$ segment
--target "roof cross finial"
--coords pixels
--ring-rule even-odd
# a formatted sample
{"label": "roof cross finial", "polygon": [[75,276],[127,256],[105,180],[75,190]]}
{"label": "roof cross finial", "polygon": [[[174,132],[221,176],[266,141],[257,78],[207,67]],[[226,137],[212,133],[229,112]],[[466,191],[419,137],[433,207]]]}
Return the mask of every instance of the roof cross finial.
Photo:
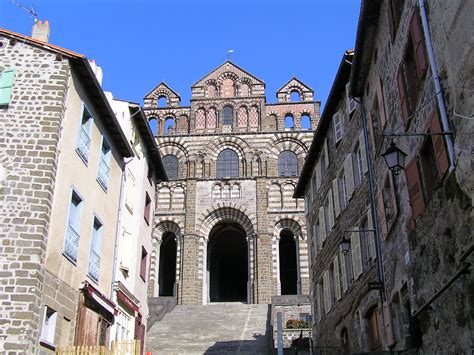
{"label": "roof cross finial", "polygon": [[227,54],[227,59],[230,60],[230,58],[231,54],[235,51],[233,49],[229,49],[228,51],[227,49],[226,56]]}

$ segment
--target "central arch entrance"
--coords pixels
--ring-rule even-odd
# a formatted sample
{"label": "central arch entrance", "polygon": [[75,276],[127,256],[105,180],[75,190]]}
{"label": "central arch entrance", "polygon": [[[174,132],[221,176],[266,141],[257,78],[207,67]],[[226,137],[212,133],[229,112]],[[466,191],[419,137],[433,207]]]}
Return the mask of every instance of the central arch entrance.
{"label": "central arch entrance", "polygon": [[221,222],[214,226],[209,235],[209,240],[207,248],[207,268],[209,284],[209,302],[247,302],[248,290],[247,291],[249,269],[248,268],[248,247],[245,232],[240,225],[230,222]]}
{"label": "central arch entrance", "polygon": [[159,296],[174,296],[176,292],[175,288],[176,280],[176,262],[177,250],[176,237],[173,233],[169,232],[163,236],[162,241],[160,248],[159,267]]}

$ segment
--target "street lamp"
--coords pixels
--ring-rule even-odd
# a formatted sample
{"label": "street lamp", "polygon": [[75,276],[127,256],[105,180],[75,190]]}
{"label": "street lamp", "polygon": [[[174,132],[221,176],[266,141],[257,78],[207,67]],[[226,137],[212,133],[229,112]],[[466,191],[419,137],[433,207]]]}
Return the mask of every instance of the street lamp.
{"label": "street lamp", "polygon": [[407,154],[405,153],[396,146],[394,140],[392,140],[388,149],[382,155],[389,169],[394,172],[395,175],[398,175],[400,171],[404,170],[405,160]]}
{"label": "street lamp", "polygon": [[350,239],[346,238],[344,234],[340,242],[340,249],[341,253],[345,255],[349,252],[350,248]]}

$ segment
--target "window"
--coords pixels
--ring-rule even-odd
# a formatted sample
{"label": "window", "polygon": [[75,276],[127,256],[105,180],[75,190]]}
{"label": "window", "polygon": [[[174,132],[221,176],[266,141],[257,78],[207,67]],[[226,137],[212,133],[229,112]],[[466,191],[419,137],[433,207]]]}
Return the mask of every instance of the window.
{"label": "window", "polygon": [[293,102],[297,102],[301,101],[300,93],[299,92],[295,90],[290,93],[290,101]]}
{"label": "window", "polygon": [[149,226],[150,223],[151,215],[151,200],[149,196],[148,192],[146,192],[145,201],[144,214],[144,218],[146,222]]}
{"label": "window", "polygon": [[124,312],[119,308],[118,309],[118,314],[115,319],[115,325],[116,329],[115,340],[121,340],[128,341],[133,340],[133,334],[132,330],[134,326],[134,325],[130,316]]}
{"label": "window", "polygon": [[161,96],[157,101],[157,107],[159,108],[163,108],[168,106],[168,101],[166,97],[165,96]]}
{"label": "window", "polygon": [[421,173],[423,177],[422,181],[423,187],[423,192],[425,201],[429,201],[432,197],[436,182],[437,173],[436,166],[436,161],[434,152],[432,139],[429,135],[425,140],[425,141],[420,152],[420,163]]}
{"label": "window", "polygon": [[141,257],[140,270],[140,276],[143,281],[146,281],[146,277],[147,259],[147,252],[143,246],[142,247]]}
{"label": "window", "polygon": [[337,253],[333,260],[332,269],[334,280],[334,293],[335,299],[336,301],[340,299],[341,297],[340,278],[339,265],[338,260],[338,256]]}
{"label": "window", "polygon": [[377,200],[379,217],[381,228],[382,237],[385,239],[396,217],[398,211],[397,207],[397,203],[395,189],[392,175],[389,171],[383,182],[383,185],[379,189],[377,196]]}
{"label": "window", "polygon": [[285,150],[280,153],[278,159],[278,176],[298,176],[298,162],[297,155],[293,151]]}
{"label": "window", "polygon": [[43,321],[41,331],[40,342],[45,342],[49,345],[54,345],[55,332],[57,317],[57,312],[53,309],[47,306],[44,306]]}
{"label": "window", "polygon": [[148,121],[149,126],[151,131],[154,137],[158,135],[158,121],[156,117],[150,117]]}
{"label": "window", "polygon": [[354,173],[353,168],[353,160],[352,153],[351,153],[346,156],[344,163],[344,179],[345,181],[347,201],[349,201],[351,198],[354,192],[355,188]]}
{"label": "window", "polygon": [[335,144],[338,144],[342,138],[343,137],[342,116],[338,111],[335,115],[334,113],[333,120],[334,132]]}
{"label": "window", "polygon": [[286,129],[293,129],[294,127],[294,120],[292,115],[288,114],[287,114],[284,119],[285,130]]}
{"label": "window", "polygon": [[347,290],[349,285],[353,283],[353,277],[352,260],[352,256],[350,252],[349,252],[345,254],[340,253],[339,258],[341,266],[340,272],[342,287],[342,291],[344,294]]}
{"label": "window", "polygon": [[175,130],[175,121],[172,117],[168,117],[167,119],[166,117],[164,128],[164,134],[166,135],[170,135],[174,134]]}
{"label": "window", "polygon": [[154,172],[153,167],[150,161],[148,161],[147,164],[147,178],[149,182],[149,183],[151,186],[153,182],[153,178]]}
{"label": "window", "polygon": [[374,260],[374,256],[373,252],[375,251],[373,247],[374,245],[374,233],[370,231],[369,224],[367,216],[365,216],[361,221],[359,227],[360,234],[359,232],[361,248],[362,266],[364,271],[369,269],[371,266],[371,261]]}
{"label": "window", "polygon": [[347,83],[346,86],[346,91],[347,109],[349,115],[355,110],[357,102],[351,97],[349,93],[350,83]]}
{"label": "window", "polygon": [[81,125],[79,132],[79,135],[77,143],[76,150],[79,155],[83,160],[86,164],[88,162],[90,142],[91,142],[91,132],[92,124],[93,120],[91,115],[85,106],[83,106],[83,111]]}
{"label": "window", "polygon": [[232,126],[233,122],[233,108],[230,106],[226,106],[223,108],[222,115],[222,124],[225,126]]}
{"label": "window", "polygon": [[379,327],[380,321],[377,307],[375,307],[370,311],[369,311],[366,317],[368,325],[368,330],[370,342],[370,351],[378,351],[382,350],[382,342]]}
{"label": "window", "polygon": [[341,172],[338,179],[339,198],[340,204],[341,209],[345,208],[348,204],[349,199],[348,195],[346,178],[346,174],[342,170]]}
{"label": "window", "polygon": [[397,82],[403,119],[405,123],[405,128],[408,127],[412,113],[415,112],[421,89],[421,81],[425,74],[428,64],[424,45],[423,34],[418,13],[417,7],[412,16],[410,26],[410,32],[403,60],[399,68],[397,75]]}
{"label": "window", "polygon": [[305,114],[304,113],[301,117],[301,126],[302,130],[310,130],[311,128],[311,119],[309,115]]}
{"label": "window", "polygon": [[354,226],[354,230],[351,234],[350,240],[352,261],[353,265],[353,275],[356,280],[360,275],[361,275],[363,270],[360,237],[359,228]]}
{"label": "window", "polygon": [[175,156],[171,154],[167,155],[165,155],[162,159],[163,165],[167,175],[170,180],[174,180],[178,179],[179,173],[178,175],[179,162],[178,158]]}
{"label": "window", "polygon": [[388,19],[390,31],[392,41],[393,43],[399,24],[404,5],[405,0],[389,0],[388,3]]}
{"label": "window", "polygon": [[217,178],[222,178],[239,177],[239,166],[238,155],[233,150],[229,149],[225,149],[219,153],[217,160]]}
{"label": "window", "polygon": [[326,270],[323,275],[323,281],[324,301],[324,305],[325,313],[329,312],[332,306],[332,300],[331,296],[330,283],[329,278],[330,280],[329,270]]}
{"label": "window", "polygon": [[103,225],[97,217],[94,217],[92,234],[88,270],[88,274],[93,280],[98,281],[99,279],[100,264],[101,254],[101,249],[103,234]]}
{"label": "window", "polygon": [[79,244],[80,234],[79,235],[83,204],[83,200],[75,190],[73,190],[69,206],[69,214],[64,246],[63,254],[72,261],[75,262],[77,261],[77,253]]}
{"label": "window", "polygon": [[329,235],[331,231],[334,224],[333,203],[333,199],[332,192],[331,188],[328,192],[328,193],[327,197],[324,203],[324,223],[326,230],[326,235]]}
{"label": "window", "polygon": [[100,155],[99,165],[99,169],[98,173],[97,180],[102,187],[107,191],[109,177],[110,173],[110,162],[112,153],[111,151],[111,147],[108,143],[104,136],[103,138],[102,145]]}
{"label": "window", "polygon": [[6,69],[2,71],[0,71],[0,106],[6,106],[10,103],[13,89],[14,78],[16,69],[12,68],[10,69]]}
{"label": "window", "polygon": [[357,167],[355,176],[357,185],[361,184],[364,175],[363,171],[362,154],[361,147],[358,145],[357,145],[355,150],[356,164]]}

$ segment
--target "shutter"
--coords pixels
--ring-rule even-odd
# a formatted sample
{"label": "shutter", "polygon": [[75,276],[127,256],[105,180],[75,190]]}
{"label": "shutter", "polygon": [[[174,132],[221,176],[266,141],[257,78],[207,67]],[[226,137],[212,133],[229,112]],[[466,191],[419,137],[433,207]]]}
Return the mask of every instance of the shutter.
{"label": "shutter", "polygon": [[324,212],[324,207],[320,207],[319,212],[319,224],[320,234],[320,238],[321,244],[326,238],[326,230]]}
{"label": "shutter", "polygon": [[424,42],[423,33],[420,20],[418,13],[418,8],[416,8],[413,14],[411,21],[410,28],[415,56],[415,61],[418,77],[421,78],[425,75],[427,67],[427,59]]}
{"label": "shutter", "polygon": [[387,345],[390,347],[394,345],[396,343],[395,342],[392,325],[392,319],[391,314],[390,305],[388,302],[384,302],[383,305],[383,312],[384,318],[383,316],[384,323],[385,333]]}
{"label": "shutter", "polygon": [[373,231],[368,233],[369,236],[369,240],[370,252],[373,260],[377,259],[376,258],[376,251],[375,240],[376,234],[375,234],[373,222],[372,217],[372,211],[370,207],[367,213],[367,225],[368,229]]}
{"label": "shutter", "polygon": [[318,321],[321,319],[323,311],[322,313],[322,311],[321,294],[321,287],[319,283],[316,286],[316,295],[317,311],[317,317]]}
{"label": "shutter", "polygon": [[393,176],[392,172],[390,172],[388,173],[389,177],[390,193],[391,198],[392,212],[392,221],[394,221],[398,214],[398,210],[397,201]]}
{"label": "shutter", "polygon": [[316,173],[315,171],[316,177],[316,190],[320,190],[319,189],[321,185],[321,163],[319,160],[316,166]]}
{"label": "shutter", "polygon": [[[449,167],[449,162],[447,154],[444,143],[444,139],[442,135],[431,135],[434,150],[435,154],[436,162],[438,173],[438,179],[441,180],[444,175],[447,171]],[[430,116],[429,124],[430,132],[433,133],[440,133],[443,131],[441,128],[437,108],[436,110],[436,106]]]}
{"label": "shutter", "polygon": [[405,128],[408,125],[410,112],[409,110],[409,106],[407,94],[406,90],[405,79],[403,71],[403,65],[400,65],[397,75],[397,83],[400,101],[402,117],[405,124]]}
{"label": "shutter", "polygon": [[375,135],[374,131],[373,122],[373,115],[371,111],[369,111],[370,113],[368,119],[369,136],[371,145],[372,156],[375,157],[376,153]]}
{"label": "shutter", "polygon": [[333,180],[332,184],[333,188],[334,202],[334,210],[335,218],[337,218],[339,216],[340,212],[340,206],[339,193],[338,182],[338,178],[337,178]]}
{"label": "shutter", "polygon": [[[353,262],[354,274],[354,279],[355,279],[359,278],[357,277],[362,274],[362,259],[361,254],[360,239],[359,232],[352,232],[351,239],[351,249]],[[358,230],[358,227],[354,227],[355,230]]]}
{"label": "shutter", "polygon": [[425,206],[423,197],[421,184],[416,158],[413,158],[408,164],[405,170],[405,174],[410,203],[412,210],[412,216],[413,222],[423,211]]}
{"label": "shutter", "polygon": [[11,69],[7,69],[2,72],[1,71],[0,84],[0,106],[4,106],[9,104],[10,103],[13,87],[15,73],[15,69],[13,68]]}
{"label": "shutter", "polygon": [[342,123],[341,116],[338,111],[333,117],[334,133],[335,139],[335,143],[338,143],[342,138]]}
{"label": "shutter", "polygon": [[323,283],[324,299],[325,311],[327,314],[330,310],[331,306],[330,293],[329,276],[329,272],[326,270],[323,275]]}
{"label": "shutter", "polygon": [[332,229],[334,225],[334,209],[333,196],[331,190],[332,190],[331,188],[328,192],[328,208],[329,214],[328,218],[329,226],[329,230],[333,230]]}
{"label": "shutter", "polygon": [[328,168],[329,164],[329,156],[327,144],[327,140],[325,140],[323,148],[324,150],[324,163],[325,171]]}
{"label": "shutter", "polygon": [[350,200],[355,188],[352,159],[352,154],[348,154],[345,159],[344,164],[344,173],[346,177],[348,200]]}
{"label": "shutter", "polygon": [[348,285],[347,284],[347,273],[346,269],[345,256],[344,254],[340,254],[341,270],[341,271],[342,290],[344,294],[347,290]]}
{"label": "shutter", "polygon": [[388,13],[387,11],[388,16],[388,20],[390,33],[392,43],[395,37],[395,33],[394,14],[393,12],[392,1],[390,0],[388,2]]}
{"label": "shutter", "polygon": [[336,300],[339,300],[341,298],[341,294],[340,281],[339,273],[338,256],[336,255],[333,263],[334,275],[334,284],[335,296]]}
{"label": "shutter", "polygon": [[379,112],[379,118],[381,130],[385,129],[386,123],[386,114],[384,101],[383,94],[381,79],[377,77],[376,82],[376,93]]}
{"label": "shutter", "polygon": [[363,131],[361,131],[359,135],[359,145],[361,153],[362,161],[362,165],[363,173],[365,174],[368,170],[367,154],[365,140]]}
{"label": "shutter", "polygon": [[377,208],[379,219],[381,230],[383,240],[385,240],[387,236],[388,232],[388,228],[386,218],[384,203],[383,196],[383,192],[381,187],[379,187],[376,198],[377,202]]}

